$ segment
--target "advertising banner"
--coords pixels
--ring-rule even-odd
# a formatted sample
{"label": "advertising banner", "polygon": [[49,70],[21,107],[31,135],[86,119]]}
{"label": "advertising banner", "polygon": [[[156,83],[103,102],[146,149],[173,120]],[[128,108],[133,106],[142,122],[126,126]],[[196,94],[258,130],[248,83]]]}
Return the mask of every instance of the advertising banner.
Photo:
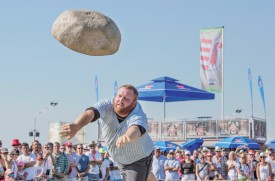
{"label": "advertising banner", "polygon": [[234,135],[235,136],[245,136],[249,137],[249,120],[247,119],[230,119],[228,120],[220,120],[218,123],[218,133],[221,137]]}
{"label": "advertising banner", "polygon": [[151,121],[147,124],[149,124],[149,134],[153,140],[155,140],[159,139],[159,121]]}
{"label": "advertising banner", "polygon": [[212,121],[194,121],[186,122],[186,137],[189,138],[196,138],[211,137],[215,137],[216,135],[216,121],[210,120]]}
{"label": "advertising banner", "polygon": [[161,123],[161,138],[164,140],[183,140],[185,138],[184,135],[184,126],[183,121],[170,121],[168,122],[166,121]]}
{"label": "advertising banner", "polygon": [[261,137],[259,138],[263,137],[266,138],[266,122],[262,121],[254,120],[254,138],[258,138]]}

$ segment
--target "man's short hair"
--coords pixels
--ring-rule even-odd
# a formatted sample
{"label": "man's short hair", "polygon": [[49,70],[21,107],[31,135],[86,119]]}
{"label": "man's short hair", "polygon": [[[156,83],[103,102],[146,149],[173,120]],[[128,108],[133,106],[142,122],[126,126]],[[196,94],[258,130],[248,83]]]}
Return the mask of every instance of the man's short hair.
{"label": "man's short hair", "polygon": [[122,85],[119,89],[121,88],[125,88],[129,90],[132,90],[134,93],[136,100],[138,99],[138,91],[137,90],[133,85],[129,84],[124,84],[126,85]]}

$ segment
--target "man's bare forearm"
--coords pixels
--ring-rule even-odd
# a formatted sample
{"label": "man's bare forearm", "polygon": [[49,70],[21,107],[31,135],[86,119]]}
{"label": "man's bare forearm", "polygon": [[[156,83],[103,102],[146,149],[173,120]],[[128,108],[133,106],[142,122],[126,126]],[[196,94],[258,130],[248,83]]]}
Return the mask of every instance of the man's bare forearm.
{"label": "man's bare forearm", "polygon": [[94,116],[94,111],[92,110],[87,110],[81,114],[75,121],[74,123],[78,125],[79,129],[80,129],[88,124],[93,120]]}
{"label": "man's bare forearm", "polygon": [[139,127],[134,125],[134,126],[129,127],[125,134],[127,137],[129,142],[135,141],[136,140],[140,138],[141,134]]}

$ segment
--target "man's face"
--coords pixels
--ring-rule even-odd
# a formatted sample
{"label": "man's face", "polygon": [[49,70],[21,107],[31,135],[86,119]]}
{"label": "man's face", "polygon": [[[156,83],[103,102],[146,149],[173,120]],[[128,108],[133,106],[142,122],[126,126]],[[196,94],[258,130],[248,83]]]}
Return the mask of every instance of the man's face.
{"label": "man's face", "polygon": [[231,124],[230,127],[230,131],[234,132],[238,129],[237,128],[235,124]]}
{"label": "man's face", "polygon": [[59,152],[60,146],[59,144],[54,144],[53,149],[54,152],[57,153]]}
{"label": "man's face", "polygon": [[77,153],[79,154],[83,154],[83,149],[84,151],[83,145],[77,145]]}
{"label": "man's face", "polygon": [[122,117],[124,117],[128,115],[132,110],[135,107],[136,103],[136,99],[133,90],[129,90],[123,87],[119,89],[115,98],[114,99],[114,109],[117,114]]}
{"label": "man's face", "polygon": [[38,142],[34,142],[33,145],[33,150],[37,152],[38,150],[39,152],[39,143]]}
{"label": "man's face", "polygon": [[204,133],[204,128],[203,127],[199,127],[197,130],[198,134],[203,135]]}
{"label": "man's face", "polygon": [[22,146],[22,151],[24,154],[28,154],[29,148],[28,146]]}
{"label": "man's face", "polygon": [[156,149],[155,151],[155,155],[158,156],[160,155],[160,149]]}

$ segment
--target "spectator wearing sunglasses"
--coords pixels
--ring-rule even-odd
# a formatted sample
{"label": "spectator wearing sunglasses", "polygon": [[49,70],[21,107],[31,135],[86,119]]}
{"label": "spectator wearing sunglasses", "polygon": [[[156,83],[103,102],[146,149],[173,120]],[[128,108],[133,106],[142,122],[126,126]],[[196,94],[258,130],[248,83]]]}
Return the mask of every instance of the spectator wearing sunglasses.
{"label": "spectator wearing sunglasses", "polygon": [[[19,139],[13,139],[12,142],[11,146],[12,146],[14,150],[17,150],[22,151],[20,150],[21,144],[20,142]],[[20,156],[22,153],[23,152],[20,152]]]}
{"label": "spectator wearing sunglasses", "polygon": [[174,150],[170,150],[168,154],[170,155],[169,159],[166,160],[164,164],[164,169],[166,172],[166,178],[164,179],[169,180],[179,180],[179,176],[178,171],[180,167],[180,162],[179,160],[175,158],[175,154]]}
{"label": "spectator wearing sunglasses", "polygon": [[198,181],[200,181],[209,180],[209,176],[210,170],[209,164],[206,162],[205,161],[205,156],[202,154],[200,154],[199,157],[200,161],[196,166],[196,176]]}
{"label": "spectator wearing sunglasses", "polygon": [[78,176],[79,180],[84,181],[88,181],[88,174],[90,167],[90,163],[89,158],[88,156],[84,154],[84,151],[83,144],[78,144],[77,147],[77,155],[78,159],[77,164],[77,178]]}
{"label": "spectator wearing sunglasses", "polygon": [[182,181],[185,180],[195,180],[195,175],[196,161],[192,159],[191,158],[191,152],[187,150],[185,152],[185,158],[183,162],[182,162],[180,167],[182,175]]}
{"label": "spectator wearing sunglasses", "polygon": [[99,180],[100,176],[100,166],[102,163],[102,155],[97,151],[96,150],[96,144],[93,140],[89,146],[90,150],[90,151],[86,153],[85,154],[89,157],[90,163],[90,168],[88,176],[89,176],[89,180]]}
{"label": "spectator wearing sunglasses", "polygon": [[[266,154],[263,152],[261,152],[260,155],[260,162],[257,166],[256,173],[257,171],[257,176],[258,180],[263,181],[269,180],[269,178],[273,177],[272,176],[272,169],[270,163],[266,162]],[[271,178],[270,181],[271,180],[272,180]]]}
{"label": "spectator wearing sunglasses", "polygon": [[8,152],[8,156],[4,159],[5,161],[5,165],[6,169],[10,169],[14,172],[15,176],[16,179],[17,172],[18,170],[16,161],[14,159],[15,152],[16,151],[12,150]]}

